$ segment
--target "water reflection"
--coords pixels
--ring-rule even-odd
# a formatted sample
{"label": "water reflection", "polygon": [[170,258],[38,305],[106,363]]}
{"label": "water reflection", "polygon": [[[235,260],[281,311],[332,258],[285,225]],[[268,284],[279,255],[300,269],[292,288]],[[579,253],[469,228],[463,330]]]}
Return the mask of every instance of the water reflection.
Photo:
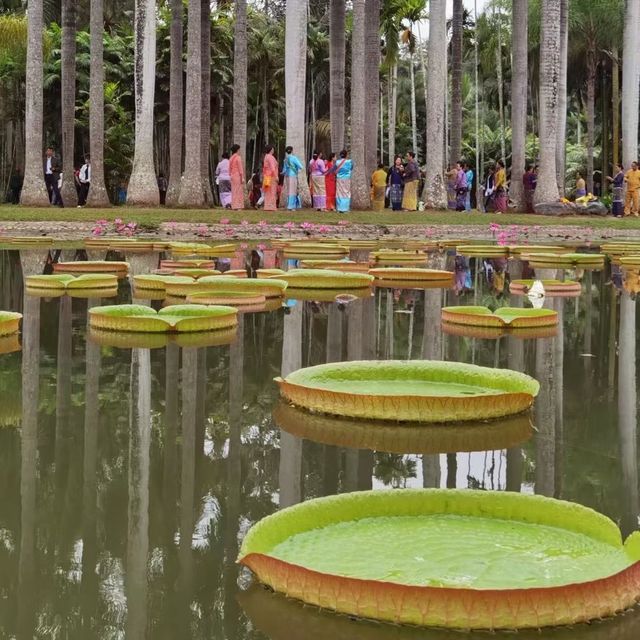
{"label": "water reflection", "polygon": [[[528,305],[526,297],[501,295],[472,258],[466,287],[460,290],[378,288],[372,297],[335,304],[327,301],[289,301],[287,310],[242,315],[236,339],[216,346],[167,344],[153,350],[87,340],[87,309],[103,301],[22,297],[22,272],[43,269],[46,251],[0,252],[0,294],[5,309],[23,310],[22,352],[0,353],[0,594],[0,637],[205,638],[242,640],[335,638],[452,640],[476,635],[405,629],[365,623],[314,611],[254,587],[245,592],[246,579],[235,563],[239,543],[249,526],[280,507],[318,496],[372,487],[437,486],[479,487],[541,493],[587,504],[619,521],[625,534],[638,527],[637,373],[636,303],[619,279],[597,272],[583,274],[583,294],[576,299],[547,298],[544,304],[559,312],[560,324],[556,336],[483,338],[443,334],[440,325],[441,306],[470,303]],[[331,361],[388,358],[449,359],[514,369],[539,377],[542,391],[535,408],[533,438],[529,418],[484,433],[452,429],[446,432],[378,430],[316,416],[306,419],[287,406],[280,412],[273,378],[307,365]],[[544,633],[551,640],[635,640],[640,634],[640,616],[634,613],[604,624]],[[506,270],[511,277],[530,275],[520,262],[510,261]],[[153,267],[154,258],[139,256],[132,268],[141,272]],[[125,281],[121,284],[118,302],[129,302],[131,293]],[[562,279],[564,271],[538,272],[537,276]]]}

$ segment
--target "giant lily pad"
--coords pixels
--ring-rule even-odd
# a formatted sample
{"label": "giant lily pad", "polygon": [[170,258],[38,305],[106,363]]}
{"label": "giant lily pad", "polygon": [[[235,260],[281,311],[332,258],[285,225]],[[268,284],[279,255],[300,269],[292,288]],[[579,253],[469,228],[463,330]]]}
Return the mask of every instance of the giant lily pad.
{"label": "giant lily pad", "polygon": [[544,268],[562,268],[570,267],[593,268],[603,268],[606,257],[602,254],[592,253],[570,253],[562,254],[544,253],[530,253],[522,255],[522,259],[529,262],[530,266]]}
{"label": "giant lily pad", "polygon": [[195,279],[189,276],[166,275],[154,274],[141,274],[133,276],[133,283],[137,290],[145,290],[166,291],[168,284],[178,285],[190,285],[195,283]]}
{"label": "giant lily pad", "polygon": [[511,255],[518,255],[530,253],[538,253],[542,252],[546,253],[561,254],[571,253],[575,251],[575,246],[571,247],[560,245],[510,245],[508,248]]}
{"label": "giant lily pad", "polygon": [[103,346],[122,349],[131,349],[135,348],[152,349],[162,348],[170,344],[175,344],[180,347],[187,347],[196,348],[218,346],[229,344],[233,342],[237,335],[237,326],[232,328],[193,332],[169,333],[156,333],[122,332],[90,328],[88,335],[90,341]]}
{"label": "giant lily pad", "polygon": [[610,616],[634,605],[640,598],[640,533],[634,532],[623,545],[618,527],[606,517],[580,505],[544,497],[516,493],[463,490],[407,489],[400,491],[367,491],[309,500],[264,518],[249,531],[240,550],[239,561],[252,570],[261,582],[286,595],[313,605],[355,616],[398,623],[466,629],[510,629],[567,625]]}
{"label": "giant lily pad", "polygon": [[496,420],[488,421],[453,423],[444,425],[425,423],[391,423],[384,421],[348,419],[322,414],[315,414],[297,408],[280,400],[273,411],[273,418],[278,427],[296,436],[318,443],[341,447],[404,454],[429,454],[497,450],[507,449],[525,442],[532,436],[533,430],[529,415],[524,413]]}
{"label": "giant lily pad", "polygon": [[619,260],[620,264],[624,267],[632,269],[636,269],[640,268],[640,253],[633,255],[628,255],[622,256]]}
{"label": "giant lily pad", "polygon": [[55,240],[51,237],[45,236],[15,236],[13,237],[3,237],[1,241],[7,242],[13,245],[18,245],[24,247],[32,247],[49,246],[53,244]]}
{"label": "giant lily pad", "polygon": [[142,240],[130,238],[116,238],[110,241],[109,248],[115,251],[130,252],[134,253],[150,252],[154,251],[154,242],[151,240]]}
{"label": "giant lily pad", "polygon": [[214,269],[216,263],[212,260],[190,259],[186,259],[182,260],[161,260],[161,269],[177,269],[186,268],[209,269]]}
{"label": "giant lily pad", "polygon": [[321,302],[342,302],[371,297],[372,293],[370,288],[361,287],[354,289],[333,289],[325,288],[321,289],[304,287],[289,287],[286,291],[286,299],[291,300]]}
{"label": "giant lily pad", "polygon": [[290,258],[305,258],[305,256],[344,256],[348,255],[349,251],[348,247],[342,246],[338,244],[303,242],[297,242],[293,241],[286,244],[284,248],[284,256]]}
{"label": "giant lily pad", "polygon": [[401,281],[430,282],[436,281],[449,283],[449,285],[453,284],[453,272],[441,270],[414,268],[396,268],[391,267],[387,268],[373,268],[369,270],[369,274],[373,275],[376,280],[390,281],[397,280]]}
{"label": "giant lily pad", "polygon": [[360,418],[399,421],[439,422],[475,420],[502,417],[520,412],[530,407],[539,389],[538,382],[526,375],[515,371],[486,368],[468,364],[434,361],[356,361],[343,363],[333,363],[304,368],[289,374],[285,379],[276,378],[283,397],[299,407],[329,414]]}
{"label": "giant lily pad", "polygon": [[16,333],[19,331],[20,321],[22,318],[22,314],[16,312],[4,311],[0,311],[0,336],[8,336]]}
{"label": "giant lily pad", "polygon": [[261,293],[268,298],[283,297],[288,285],[286,281],[281,279],[271,278],[264,279],[258,278],[213,277],[206,277],[198,280],[198,290],[203,291],[248,291]]}
{"label": "giant lily pad", "polygon": [[369,269],[369,265],[368,262],[356,262],[349,260],[304,260],[299,263],[299,267],[306,269],[327,269],[352,273],[368,273]]}
{"label": "giant lily pad", "polygon": [[265,268],[256,270],[256,275],[258,279],[264,279],[268,278],[272,276],[279,276],[287,272],[283,270],[278,268]]}
{"label": "giant lily pad", "polygon": [[293,269],[276,278],[287,282],[290,287],[300,289],[308,288],[315,289],[346,289],[369,288],[373,280],[373,276],[361,273],[351,273],[326,269]]}
{"label": "giant lily pad", "polygon": [[480,306],[456,306],[443,308],[441,314],[443,322],[475,326],[504,328],[508,327],[519,328],[549,326],[555,326],[558,322],[558,312],[548,309],[517,308],[503,307],[493,312],[488,308]]}
{"label": "giant lily pad", "polygon": [[118,279],[116,275],[106,273],[96,274],[82,274],[78,276],[64,274],[39,275],[27,276],[25,279],[25,287],[43,290],[53,289],[65,291],[79,289],[79,290],[100,289],[113,289],[118,287]]}
{"label": "giant lily pad", "polygon": [[640,254],[640,242],[628,241],[630,242],[619,241],[621,242],[603,243],[600,248],[601,252],[614,257],[630,254]]}
{"label": "giant lily pad", "polygon": [[197,332],[231,328],[237,325],[237,310],[231,307],[221,306],[187,305],[177,305],[164,308],[157,312],[150,307],[143,305],[124,305],[94,307],[89,310],[91,328],[113,331],[161,333],[168,332]]}
{"label": "giant lily pad", "polygon": [[444,322],[441,324],[443,333],[450,335],[462,337],[492,340],[496,340],[506,336],[522,339],[534,339],[549,338],[557,336],[559,332],[557,325],[545,326],[524,327],[520,328],[507,325],[502,327],[492,326],[481,326],[461,324],[456,324],[449,322]]}
{"label": "giant lily pad", "polygon": [[54,272],[59,273],[82,273],[86,274],[97,273],[103,273],[114,274],[120,277],[124,277],[128,273],[129,265],[127,262],[110,261],[76,261],[72,262],[61,262],[53,264]]}
{"label": "giant lily pad", "polygon": [[422,251],[417,251],[395,250],[388,249],[376,251],[371,253],[371,260],[379,264],[385,265],[425,264],[428,257],[427,253]]}
{"label": "giant lily pad", "polygon": [[263,294],[249,291],[227,291],[222,290],[218,291],[208,291],[192,293],[187,296],[187,303],[192,304],[217,305],[240,306],[264,306],[266,302],[266,298]]}
{"label": "giant lily pad", "polygon": [[[579,282],[570,280],[565,281],[553,280],[541,280],[546,297],[576,297],[580,295],[581,291],[581,285]],[[517,295],[526,295],[534,283],[534,280],[526,280],[518,279],[510,281],[510,293]]]}
{"label": "giant lily pad", "polygon": [[[0,335],[0,354],[7,354],[19,351],[21,350],[21,345],[19,340],[19,336],[17,332],[7,335]],[[0,397],[6,397],[1,395],[0,393]]]}
{"label": "giant lily pad", "polygon": [[465,244],[467,245],[460,245],[456,247],[456,252],[460,255],[471,257],[505,257],[508,255],[509,251],[508,247],[497,245]]}

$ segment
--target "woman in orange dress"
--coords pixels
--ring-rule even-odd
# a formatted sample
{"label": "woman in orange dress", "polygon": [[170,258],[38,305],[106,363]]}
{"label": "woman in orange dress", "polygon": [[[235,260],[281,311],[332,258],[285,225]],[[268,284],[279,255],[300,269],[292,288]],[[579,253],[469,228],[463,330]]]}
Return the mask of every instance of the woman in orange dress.
{"label": "woman in orange dress", "polygon": [[335,211],[336,207],[335,199],[336,195],[336,174],[333,168],[336,163],[336,153],[331,153],[328,161],[325,166],[325,179],[326,201],[326,211]]}
{"label": "woman in orange dress", "polygon": [[264,211],[277,211],[277,206],[278,178],[279,170],[278,163],[274,155],[274,145],[268,145],[265,150],[263,165],[263,183]]}
{"label": "woman in orange dress", "polygon": [[231,148],[232,155],[230,161],[229,170],[231,182],[231,208],[234,210],[243,210],[245,198],[244,196],[245,180],[244,163],[240,155],[240,145],[234,144]]}

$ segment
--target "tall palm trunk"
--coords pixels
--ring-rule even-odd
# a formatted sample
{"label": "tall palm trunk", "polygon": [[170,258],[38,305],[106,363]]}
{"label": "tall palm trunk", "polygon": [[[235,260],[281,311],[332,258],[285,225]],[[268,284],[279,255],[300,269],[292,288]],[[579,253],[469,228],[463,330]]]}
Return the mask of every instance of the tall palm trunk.
{"label": "tall palm trunk", "polygon": [[300,63],[307,59],[307,22],[308,0],[288,0],[286,4],[285,53],[285,91],[286,113],[286,136],[287,144],[292,146],[296,155],[302,159],[303,169],[298,176],[300,192],[304,206],[310,206],[311,201],[306,172],[305,124],[306,88],[306,64]]}
{"label": "tall palm trunk", "polygon": [[153,149],[154,100],[155,88],[156,10],[156,0],[136,0],[135,7],[134,30],[135,49],[134,54],[135,116],[135,142],[133,166],[127,194],[127,203],[131,205],[144,205],[151,206],[159,204],[159,194],[154,164]]}
{"label": "tall palm trunk", "polygon": [[528,0],[513,0],[512,15],[512,64],[513,68],[511,85],[512,101],[512,151],[510,197],[515,206],[515,211],[525,211],[524,189],[522,179],[525,168],[526,121],[527,113],[528,37]]}
{"label": "tall palm trunk", "polygon": [[462,0],[454,0],[453,5],[451,50],[452,50],[451,103],[450,162],[452,166],[461,158],[462,148],[462,69],[463,47],[463,27],[464,13]]}
{"label": "tall palm trunk", "polygon": [[417,122],[416,101],[415,78],[414,57],[412,53],[409,60],[410,70],[410,85],[411,106],[410,110],[411,114],[412,140],[412,150],[417,154],[418,150],[417,131]]}
{"label": "tall palm trunk", "polygon": [[396,128],[397,106],[397,84],[398,66],[396,61],[393,65],[388,75],[388,139],[389,165],[393,164],[393,161],[396,154],[395,148]]}
{"label": "tall palm trunk", "polygon": [[105,184],[104,169],[104,67],[102,63],[103,57],[104,15],[104,0],[91,0],[90,30],[91,45],[90,43],[91,60],[96,62],[91,64],[90,77],[90,102],[89,123],[91,166],[91,184],[87,199],[87,205],[91,207],[106,207],[110,204]]}
{"label": "tall palm trunk", "polygon": [[622,159],[625,169],[630,168],[631,163],[637,159],[638,139],[640,58],[640,50],[638,46],[638,37],[640,33],[640,0],[627,0],[624,25],[623,47],[622,100]]}
{"label": "tall palm trunk", "polygon": [[201,127],[201,164],[203,197],[206,204],[213,205],[213,199],[210,175],[210,150],[211,128],[211,7],[210,0],[201,0],[201,78],[201,116],[202,122]]}
{"label": "tall palm trunk", "polygon": [[75,94],[76,70],[76,46],[75,42],[76,32],[76,13],[74,0],[63,0],[62,7],[61,76],[62,134],[63,179],[61,193],[65,206],[75,206],[77,202],[77,192],[75,188],[74,173]]}
{"label": "tall palm trunk", "polygon": [[620,162],[620,151],[619,147],[620,139],[620,93],[619,70],[619,51],[616,45],[612,50],[612,159],[614,166]]}
{"label": "tall palm trunk", "polygon": [[337,152],[344,148],[345,144],[345,53],[346,46],[345,41],[345,0],[330,0],[329,10],[330,14],[330,22],[329,26],[330,36],[330,57],[329,61],[330,71],[330,109],[331,131],[331,142],[333,150]]}
{"label": "tall palm trunk", "polygon": [[21,194],[21,204],[28,206],[49,206],[49,200],[43,177],[43,158],[42,154],[43,140],[43,45],[42,41],[43,27],[43,0],[30,0],[28,14],[28,31],[26,69],[25,132],[25,169],[23,187]]}
{"label": "tall palm trunk", "polygon": [[498,19],[497,23],[498,29],[498,45],[496,49],[496,74],[498,93],[499,120],[500,128],[501,160],[506,161],[505,120],[504,103],[503,80],[502,46],[501,12],[498,11]]}
{"label": "tall palm trunk", "polygon": [[242,157],[246,157],[247,135],[247,4],[246,0],[235,0],[234,53],[233,108],[233,141],[240,146]]}
{"label": "tall palm trunk", "polygon": [[426,132],[426,172],[424,189],[422,198],[427,208],[434,209],[447,209],[447,195],[443,177],[444,161],[444,144],[446,124],[445,113],[446,78],[447,72],[446,65],[441,62],[446,59],[446,0],[432,0],[430,4],[430,31],[428,49],[428,102]]}
{"label": "tall palm trunk", "polygon": [[365,47],[366,15],[365,0],[353,0],[352,62],[351,79],[351,153],[354,166],[352,176],[352,202],[354,210],[367,209],[370,205],[370,199],[369,182],[367,178],[365,148],[366,126],[365,122],[367,105]]}
{"label": "tall palm trunk", "polygon": [[180,206],[190,206],[195,207],[204,205],[204,193],[202,181],[202,161],[201,146],[202,124],[201,110],[202,104],[202,81],[201,0],[189,0],[188,9],[186,94],[186,104],[185,119],[188,124],[185,131],[185,165],[181,185],[179,200]]}
{"label": "tall palm trunk", "polygon": [[555,0],[542,0],[542,12],[540,59],[540,103],[539,107],[540,115],[540,168],[534,197],[536,203],[553,202],[558,201],[559,193],[557,184],[556,155],[557,125],[558,115],[558,82],[560,71],[560,52],[561,46],[560,17],[560,4]]}
{"label": "tall palm trunk", "polygon": [[365,74],[365,84],[368,126],[365,131],[365,159],[367,175],[371,175],[378,165],[378,126],[380,83],[380,0],[367,0],[366,4],[365,25],[365,63],[366,67]]}
{"label": "tall palm trunk", "polygon": [[182,173],[183,145],[183,130],[184,126],[183,109],[184,88],[183,73],[183,5],[182,0],[171,0],[171,15],[170,38],[171,57],[170,66],[170,110],[169,133],[170,159],[169,179],[166,200],[168,206],[176,206],[178,203]]}
{"label": "tall palm trunk", "polygon": [[587,190],[589,193],[593,193],[593,182],[594,160],[593,162],[595,131],[595,91],[597,63],[595,44],[589,46],[587,53],[587,133],[587,174],[586,178]]}
{"label": "tall palm trunk", "polygon": [[568,56],[569,6],[569,0],[560,0],[561,4],[561,21],[560,25],[561,33],[560,72],[558,83],[558,128],[556,142],[557,182],[560,195],[564,195],[566,178],[565,173],[565,169],[567,114],[567,78]]}

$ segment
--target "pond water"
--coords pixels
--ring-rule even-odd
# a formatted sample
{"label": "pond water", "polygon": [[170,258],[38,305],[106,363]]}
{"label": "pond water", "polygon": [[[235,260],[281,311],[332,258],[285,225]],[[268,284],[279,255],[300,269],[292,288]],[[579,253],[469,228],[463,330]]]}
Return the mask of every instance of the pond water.
{"label": "pond water", "polygon": [[[625,535],[638,528],[637,315],[634,291],[616,270],[578,272],[583,292],[576,298],[546,298],[545,303],[562,317],[557,335],[533,339],[509,336],[496,339],[445,334],[439,325],[442,305],[529,303],[504,288],[501,262],[461,264],[458,291],[377,289],[372,297],[347,303],[289,300],[285,307],[269,312],[243,314],[234,343],[207,347],[120,348],[97,344],[87,336],[87,308],[110,300],[31,297],[23,291],[23,274],[42,272],[46,251],[0,251],[0,309],[23,312],[21,346],[0,341],[0,638],[191,638],[235,640],[355,639],[378,640],[482,638],[487,635],[421,630],[362,622],[304,607],[260,588],[235,563],[241,539],[252,524],[278,509],[314,497],[374,488],[449,487],[520,491],[558,497],[588,505],[616,520]],[[516,369],[534,375],[542,384],[532,417],[535,431],[520,419],[479,436],[463,429],[453,435],[408,433],[403,440],[386,433],[339,432],[329,423],[305,422],[279,403],[274,377],[308,365],[332,361],[372,359],[441,359]],[[558,640],[637,640],[640,636],[640,612],[632,611],[611,621],[517,636]],[[156,268],[158,254],[131,257],[132,269],[139,273]],[[129,283],[122,281],[116,301],[131,302]],[[547,278],[576,274],[546,270],[536,275]],[[519,278],[523,265],[512,261],[507,270]]]}

